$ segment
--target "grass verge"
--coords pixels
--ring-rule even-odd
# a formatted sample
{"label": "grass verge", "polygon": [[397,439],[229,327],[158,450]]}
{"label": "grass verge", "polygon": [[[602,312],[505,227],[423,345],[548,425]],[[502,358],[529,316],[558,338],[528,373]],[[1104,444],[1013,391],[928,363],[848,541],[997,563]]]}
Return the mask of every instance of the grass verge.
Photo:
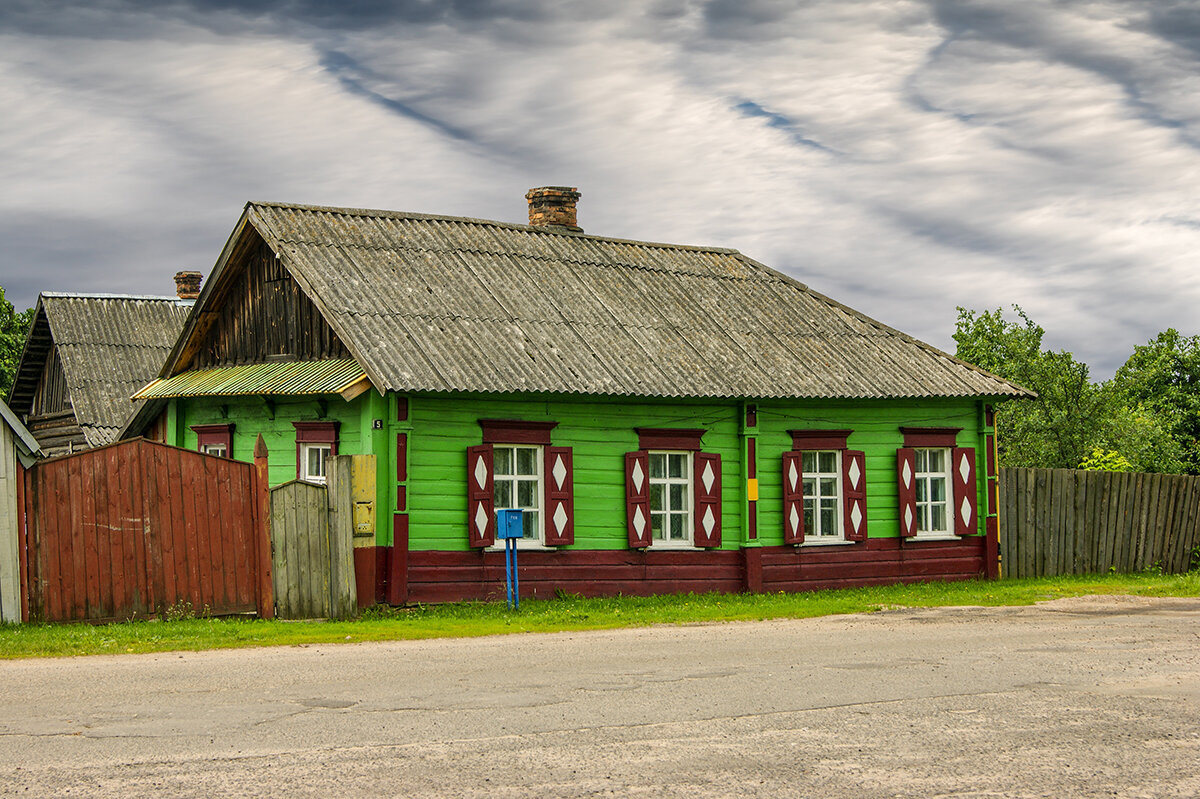
{"label": "grass verge", "polygon": [[509,611],[503,603],[467,603],[398,609],[374,607],[352,621],[285,622],[238,618],[186,618],[167,621],[136,621],[103,625],[71,624],[0,625],[0,658],[52,657],[248,647],[477,636],[521,632],[551,632],[806,617],[871,612],[894,608],[968,605],[997,606],[1023,605],[1064,597],[1103,594],[1184,597],[1200,596],[1200,571],[1182,575],[1103,575],[1041,579],[895,585],[789,594],[695,594],[649,597],[565,598],[523,602],[519,612]]}

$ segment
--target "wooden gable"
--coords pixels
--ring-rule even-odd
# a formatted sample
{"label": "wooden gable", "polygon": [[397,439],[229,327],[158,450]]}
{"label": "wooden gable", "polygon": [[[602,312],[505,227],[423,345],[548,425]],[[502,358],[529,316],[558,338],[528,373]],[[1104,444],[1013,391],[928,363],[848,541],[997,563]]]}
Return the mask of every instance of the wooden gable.
{"label": "wooden gable", "polygon": [[349,352],[312,302],[282,264],[268,244],[250,228],[246,229],[246,241],[240,243],[231,277],[222,289],[220,298],[209,306],[210,318],[207,325],[195,332],[200,339],[187,347],[195,354],[189,363],[181,363],[177,371],[276,361],[317,360],[351,357]]}

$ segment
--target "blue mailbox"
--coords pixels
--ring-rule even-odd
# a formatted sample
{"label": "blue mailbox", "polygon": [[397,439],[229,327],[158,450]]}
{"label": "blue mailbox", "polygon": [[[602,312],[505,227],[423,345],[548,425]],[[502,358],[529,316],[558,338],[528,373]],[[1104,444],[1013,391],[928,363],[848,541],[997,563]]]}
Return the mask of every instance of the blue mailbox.
{"label": "blue mailbox", "polygon": [[509,606],[519,610],[519,591],[516,542],[523,537],[523,511],[519,509],[501,509],[496,512],[496,538],[505,542],[506,589],[506,595]]}
{"label": "blue mailbox", "polygon": [[501,539],[518,539],[523,537],[523,511],[519,509],[503,509],[497,511],[497,519],[496,538]]}

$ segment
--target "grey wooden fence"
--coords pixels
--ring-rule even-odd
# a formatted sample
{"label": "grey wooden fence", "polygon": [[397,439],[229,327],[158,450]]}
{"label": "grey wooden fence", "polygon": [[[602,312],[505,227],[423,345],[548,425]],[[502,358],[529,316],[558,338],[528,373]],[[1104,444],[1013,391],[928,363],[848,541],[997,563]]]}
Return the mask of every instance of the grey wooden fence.
{"label": "grey wooden fence", "polygon": [[1102,472],[1058,469],[1007,469],[1000,469],[1000,541],[1003,577],[1027,577],[1110,572],[1135,572],[1156,567],[1170,573],[1186,572],[1193,564],[1200,541],[1200,477],[1158,474]]}
{"label": "grey wooden fence", "polygon": [[[276,615],[284,619],[323,618],[350,618],[356,611],[356,591],[353,563],[351,514],[348,502],[338,507],[339,483],[331,478],[331,488],[299,481],[286,483],[271,490],[271,539]],[[343,481],[345,493],[349,491],[348,479]]]}

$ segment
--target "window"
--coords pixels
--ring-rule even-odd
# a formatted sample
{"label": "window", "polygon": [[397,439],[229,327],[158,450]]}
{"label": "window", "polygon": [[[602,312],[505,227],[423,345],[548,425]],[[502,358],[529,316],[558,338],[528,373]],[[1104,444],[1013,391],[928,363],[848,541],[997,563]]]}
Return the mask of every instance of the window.
{"label": "window", "polygon": [[309,482],[323,484],[327,481],[329,457],[337,456],[338,422],[292,422],[296,432],[296,447],[297,478]]}
{"label": "window", "polygon": [[209,424],[205,425],[195,425],[190,428],[197,434],[197,451],[226,458],[232,457],[232,442],[233,424]]}
{"label": "window", "polygon": [[327,480],[327,463],[332,451],[331,444],[311,443],[302,443],[300,447],[300,456],[302,467],[299,479],[314,483],[325,484]]}
{"label": "window", "polygon": [[841,519],[842,515],[840,482],[841,466],[841,452],[834,450],[813,450],[802,452],[802,463],[804,506],[804,520],[806,536],[827,539],[837,539],[842,537]]}
{"label": "window", "polygon": [[721,455],[700,450],[704,429],[661,428],[636,428],[640,450],[625,454],[626,506],[628,545],[633,548],[716,548],[721,546],[722,486]]}
{"label": "window", "polygon": [[692,504],[692,473],[691,452],[660,452],[652,451],[648,453],[650,510],[652,546],[690,546],[692,542],[691,510]]}
{"label": "window", "polygon": [[917,536],[928,535],[946,535],[950,533],[948,508],[950,504],[949,489],[950,480],[948,472],[949,458],[949,450],[941,448],[927,449],[915,449],[915,497],[917,512]]}
{"label": "window", "polygon": [[566,546],[574,543],[573,453],[571,447],[552,446],[550,436],[557,422],[502,419],[479,419],[483,444],[467,447],[467,529],[469,546],[482,549],[495,546],[496,510],[520,508],[523,512],[523,536],[518,545]]}
{"label": "window", "polygon": [[522,540],[540,544],[542,540],[542,481],[543,447],[535,445],[498,445],[493,445],[494,473],[493,498],[495,511],[518,508],[522,510],[523,530]]}
{"label": "window", "polygon": [[848,440],[853,431],[848,429],[807,429],[788,431],[793,440],[792,450],[783,454],[783,539],[786,544],[824,544],[867,540],[867,526],[865,452],[848,448]]}

